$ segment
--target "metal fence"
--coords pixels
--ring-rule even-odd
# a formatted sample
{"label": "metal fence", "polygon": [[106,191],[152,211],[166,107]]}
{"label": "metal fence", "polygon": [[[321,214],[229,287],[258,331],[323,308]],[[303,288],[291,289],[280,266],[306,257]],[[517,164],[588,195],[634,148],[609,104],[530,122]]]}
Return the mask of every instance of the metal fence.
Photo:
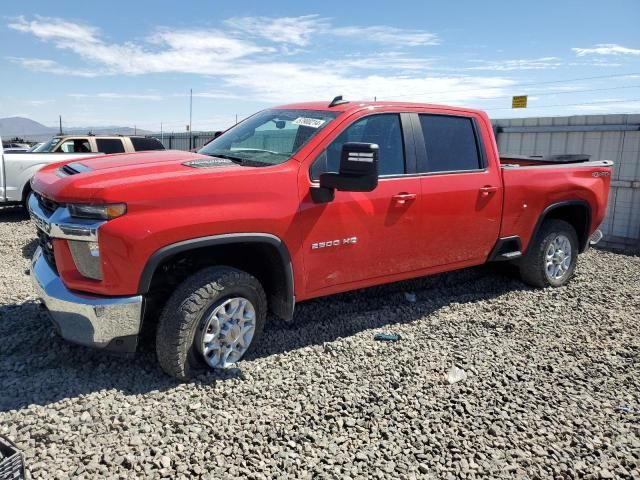
{"label": "metal fence", "polygon": [[156,138],[162,142],[166,149],[183,150],[187,151],[191,149],[199,149],[210,140],[211,140],[216,132],[214,131],[199,131],[197,132],[185,132],[177,132],[158,134],[153,134],[153,137]]}
{"label": "metal fence", "polygon": [[607,214],[601,226],[604,236],[603,242],[605,246],[617,248],[640,248],[640,115],[590,115],[585,116],[528,118],[493,120],[496,132],[499,151],[503,153],[530,155],[561,154],[573,154],[582,153],[591,155],[593,159],[606,159],[615,161]]}

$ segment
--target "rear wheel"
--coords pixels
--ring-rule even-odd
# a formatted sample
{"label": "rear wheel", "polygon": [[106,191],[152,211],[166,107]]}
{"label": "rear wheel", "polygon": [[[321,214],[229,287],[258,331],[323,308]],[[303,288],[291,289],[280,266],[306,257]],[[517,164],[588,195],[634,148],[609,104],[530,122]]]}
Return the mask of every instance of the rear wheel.
{"label": "rear wheel", "polygon": [[165,372],[179,379],[188,379],[209,368],[226,368],[235,364],[251,351],[262,333],[266,317],[267,303],[263,288],[256,278],[245,272],[229,267],[211,267],[203,270],[186,279],[175,291],[165,306],[160,319],[156,336],[156,349],[159,362]]}
{"label": "rear wheel", "polygon": [[556,219],[552,219],[544,222],[538,233],[529,246],[526,254],[521,260],[519,265],[521,277],[528,284],[538,287],[559,287],[564,285],[570,280],[574,273],[577,261],[578,251],[578,239],[574,228],[567,222]]}

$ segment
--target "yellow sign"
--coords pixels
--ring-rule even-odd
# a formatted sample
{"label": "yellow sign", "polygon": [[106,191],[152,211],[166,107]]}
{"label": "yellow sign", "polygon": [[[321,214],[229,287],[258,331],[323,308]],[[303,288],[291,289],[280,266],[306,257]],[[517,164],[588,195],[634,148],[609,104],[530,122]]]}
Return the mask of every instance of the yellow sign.
{"label": "yellow sign", "polygon": [[526,108],[527,106],[527,98],[529,98],[525,95],[521,96],[513,96],[512,99],[512,108]]}

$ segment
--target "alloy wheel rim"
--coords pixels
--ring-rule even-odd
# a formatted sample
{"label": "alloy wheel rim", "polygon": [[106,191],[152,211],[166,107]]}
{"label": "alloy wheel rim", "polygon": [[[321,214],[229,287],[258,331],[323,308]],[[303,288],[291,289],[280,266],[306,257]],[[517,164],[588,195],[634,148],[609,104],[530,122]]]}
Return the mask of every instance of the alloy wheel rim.
{"label": "alloy wheel rim", "polygon": [[549,245],[545,253],[545,268],[546,274],[549,279],[556,280],[562,279],[568,273],[571,266],[572,258],[572,249],[570,240],[567,236],[560,234],[562,235],[557,235]]}
{"label": "alloy wheel rim", "polygon": [[226,300],[209,313],[204,322],[203,327],[199,330],[196,344],[206,363],[213,368],[227,368],[238,362],[249,348],[254,337],[256,325],[256,313],[253,304],[247,299],[243,297],[234,297]]}

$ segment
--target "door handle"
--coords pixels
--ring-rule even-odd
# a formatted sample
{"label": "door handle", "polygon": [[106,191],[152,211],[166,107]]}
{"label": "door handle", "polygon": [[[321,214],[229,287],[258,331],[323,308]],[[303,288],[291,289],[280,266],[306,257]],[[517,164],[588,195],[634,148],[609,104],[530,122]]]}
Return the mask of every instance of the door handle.
{"label": "door handle", "polygon": [[413,193],[410,193],[402,192],[395,195],[394,194],[392,198],[396,203],[400,204],[404,204],[408,202],[417,198],[417,194]]}
{"label": "door handle", "polygon": [[482,196],[487,196],[491,193],[493,193],[497,192],[498,188],[499,187],[493,186],[483,186],[485,187],[481,187],[480,189]]}

